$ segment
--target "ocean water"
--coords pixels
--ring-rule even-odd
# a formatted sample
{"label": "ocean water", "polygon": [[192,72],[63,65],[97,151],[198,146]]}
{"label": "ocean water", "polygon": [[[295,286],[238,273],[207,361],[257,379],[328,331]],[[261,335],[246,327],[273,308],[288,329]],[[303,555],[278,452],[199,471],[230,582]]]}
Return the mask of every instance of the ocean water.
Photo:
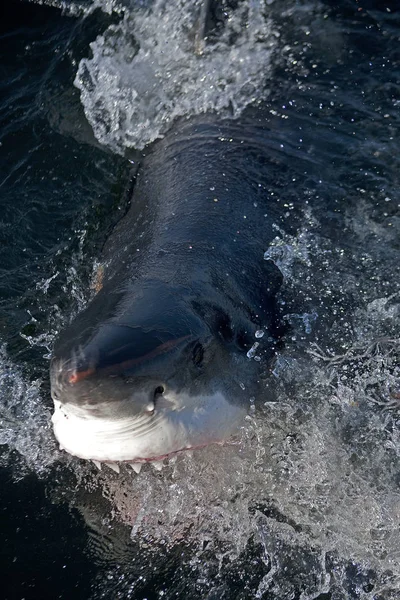
{"label": "ocean water", "polygon": [[[2,510],[1,593],[2,599],[135,599],[394,600],[400,597],[400,299],[399,295],[400,195],[400,4],[395,0],[252,0],[211,2],[212,18],[206,22],[206,40],[198,36],[201,2],[148,0],[98,0],[30,2],[7,0],[1,6],[0,35],[0,278],[0,505]],[[243,427],[240,444],[202,450],[180,457],[159,472],[146,465],[141,473],[104,471],[60,452],[52,434],[48,370],[53,342],[57,334],[90,299],[102,245],[126,206],[131,179],[145,145],[166,134],[174,119],[210,112],[234,119],[260,106],[270,133],[271,182],[264,190],[266,213],[269,198],[278,196],[287,208],[286,224],[300,205],[303,218],[284,231],[276,223],[276,239],[264,256],[279,266],[285,279],[278,298],[289,330],[265,383],[265,395],[257,400]]]}

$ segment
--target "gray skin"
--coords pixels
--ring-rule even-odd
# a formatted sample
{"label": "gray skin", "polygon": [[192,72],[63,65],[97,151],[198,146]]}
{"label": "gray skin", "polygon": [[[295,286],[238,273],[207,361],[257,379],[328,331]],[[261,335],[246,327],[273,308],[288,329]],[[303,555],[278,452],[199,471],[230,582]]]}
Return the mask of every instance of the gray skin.
{"label": "gray skin", "polygon": [[[252,112],[246,120],[218,122],[213,116],[178,122],[165,138],[154,143],[145,153],[136,178],[130,209],[111,234],[101,257],[104,268],[103,286],[87,307],[61,335],[55,346],[51,367],[52,396],[55,403],[54,430],[62,448],[83,458],[105,461],[134,461],[154,460],[184,449],[225,440],[240,427],[251,397],[259,395],[260,369],[269,364],[275,353],[275,341],[279,336],[279,320],[275,298],[283,277],[275,265],[263,259],[264,253],[277,233],[274,224],[279,224],[282,211],[279,201],[267,199],[266,188],[271,178],[271,149],[265,144],[266,132]],[[138,449],[123,448],[126,438],[119,440],[119,432],[125,427],[131,437],[146,436],[145,444]],[[248,358],[247,353],[256,340],[255,333],[259,328],[265,331],[257,352],[260,362]],[[150,424],[155,417],[168,422],[168,441],[163,445],[164,433]],[[76,414],[79,418],[77,436],[87,438],[87,445],[74,444],[72,429]],[[102,422],[119,424],[109,432],[106,426],[103,453]],[[92,444],[90,429],[94,421],[99,427]],[[135,421],[146,419],[145,434]],[[174,428],[184,433],[174,437]]]}

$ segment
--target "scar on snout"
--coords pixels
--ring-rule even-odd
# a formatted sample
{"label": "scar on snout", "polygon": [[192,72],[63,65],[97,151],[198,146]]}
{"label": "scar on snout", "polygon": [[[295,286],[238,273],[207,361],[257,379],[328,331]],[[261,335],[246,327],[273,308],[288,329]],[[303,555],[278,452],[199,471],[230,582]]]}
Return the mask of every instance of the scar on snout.
{"label": "scar on snout", "polygon": [[84,371],[76,371],[69,377],[68,381],[70,384],[74,384],[86,378],[95,373],[95,369],[91,368]]}
{"label": "scar on snout", "polygon": [[104,265],[99,264],[101,265],[98,265],[93,274],[93,276],[90,285],[90,289],[94,290],[96,294],[101,290],[103,286],[104,276]]}

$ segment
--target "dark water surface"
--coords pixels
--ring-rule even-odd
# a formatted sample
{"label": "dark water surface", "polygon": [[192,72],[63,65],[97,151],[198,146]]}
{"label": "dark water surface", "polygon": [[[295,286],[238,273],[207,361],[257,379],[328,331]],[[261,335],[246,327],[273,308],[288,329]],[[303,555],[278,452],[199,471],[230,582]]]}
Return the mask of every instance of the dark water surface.
{"label": "dark water surface", "polygon": [[[8,599],[177,598],[299,600],[395,599],[400,597],[400,376],[399,370],[400,170],[400,3],[394,0],[286,1],[214,3],[208,45],[203,55],[195,59],[187,35],[198,3],[121,1],[28,3],[8,0],[0,8],[0,142],[0,414],[1,598]],[[239,118],[243,111],[260,111],[270,144],[271,181],[263,187],[267,214],[269,198],[278,196],[287,206],[285,221],[276,225],[276,240],[266,256],[281,268],[285,280],[279,299],[289,330],[255,413],[248,417],[240,446],[205,450],[180,459],[159,473],[146,466],[140,475],[106,473],[60,452],[51,433],[48,363],[55,336],[94,294],[90,286],[104,240],[124,210],[132,170],[140,157],[140,149],[166,131],[172,119],[208,110]],[[290,221],[293,205],[304,213],[301,223]]]}

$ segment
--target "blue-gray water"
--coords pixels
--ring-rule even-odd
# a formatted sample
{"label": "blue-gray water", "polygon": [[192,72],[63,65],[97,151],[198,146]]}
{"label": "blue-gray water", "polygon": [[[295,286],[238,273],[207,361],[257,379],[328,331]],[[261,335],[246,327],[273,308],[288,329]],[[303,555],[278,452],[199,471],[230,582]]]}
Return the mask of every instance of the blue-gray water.
{"label": "blue-gray water", "polygon": [[[400,593],[400,532],[399,233],[400,2],[392,0],[226,2],[215,12],[220,28],[210,33],[210,51],[195,59],[183,36],[197,3],[124,1],[48,2],[60,8],[8,0],[2,3],[0,27],[0,269],[1,279],[0,324],[1,596],[5,599],[178,598],[296,600],[396,599]],[[271,183],[265,190],[266,213],[271,193],[287,204],[289,222],[292,204],[303,206],[304,220],[289,234],[277,229],[276,243],[267,255],[281,267],[285,280],[279,299],[290,329],[257,412],[247,422],[241,446],[200,451],[157,473],[145,468],[138,478],[129,473],[98,473],[95,467],[60,453],[51,433],[48,361],[55,335],[91,297],[90,281],[105,238],[124,207],[132,169],[141,155],[137,150],[167,130],[169,122],[177,116],[209,110],[239,115],[252,102],[268,107],[271,155]],[[213,93],[202,87],[202,78],[212,72]],[[241,64],[246,85],[236,75]]]}

